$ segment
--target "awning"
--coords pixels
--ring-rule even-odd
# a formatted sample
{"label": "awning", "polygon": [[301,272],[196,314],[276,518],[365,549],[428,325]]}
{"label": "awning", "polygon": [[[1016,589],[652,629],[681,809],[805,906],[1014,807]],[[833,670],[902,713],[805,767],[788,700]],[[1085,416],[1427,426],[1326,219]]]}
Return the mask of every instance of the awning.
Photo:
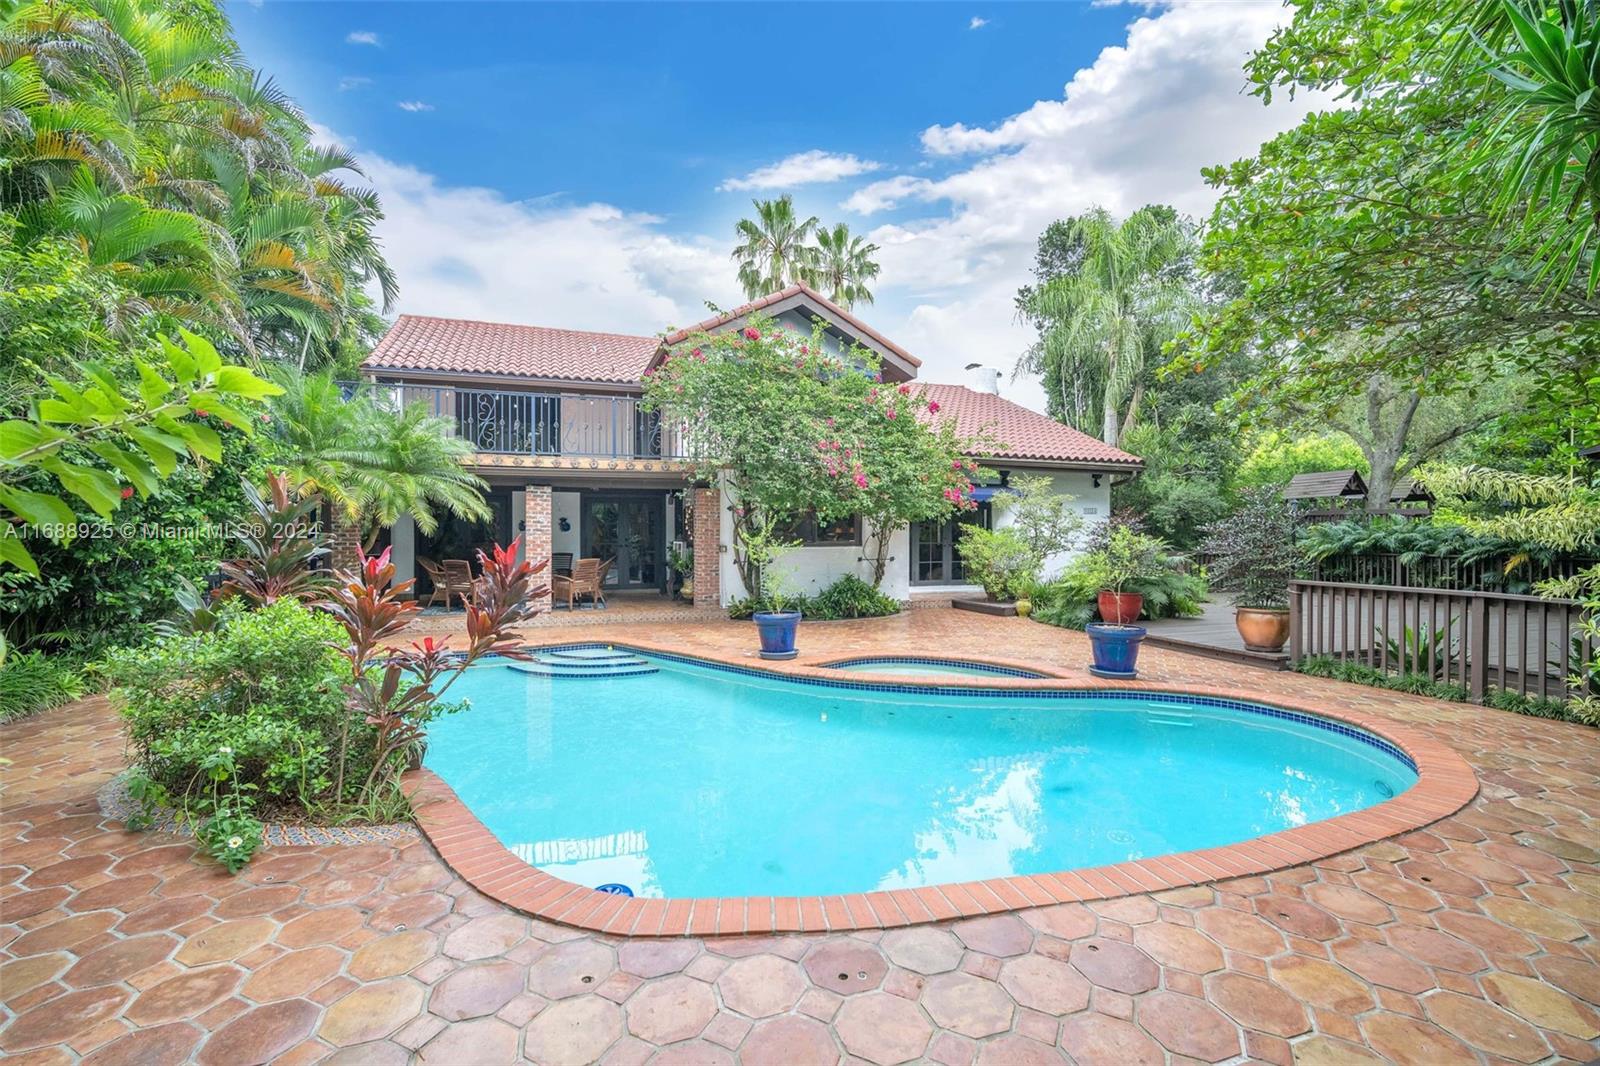
{"label": "awning", "polygon": [[970,498],[977,502],[986,502],[992,500],[997,494],[1015,494],[1015,490],[1005,486],[973,486],[970,492]]}

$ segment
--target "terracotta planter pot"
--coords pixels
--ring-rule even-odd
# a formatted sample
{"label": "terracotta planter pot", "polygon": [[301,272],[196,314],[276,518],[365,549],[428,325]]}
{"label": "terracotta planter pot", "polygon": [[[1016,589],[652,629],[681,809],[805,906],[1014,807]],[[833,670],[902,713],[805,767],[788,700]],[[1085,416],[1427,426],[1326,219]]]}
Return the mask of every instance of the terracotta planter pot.
{"label": "terracotta planter pot", "polygon": [[1102,621],[1109,624],[1132,624],[1137,621],[1142,610],[1143,596],[1137,593],[1119,593],[1108,590],[1103,590],[1098,593],[1098,609]]}
{"label": "terracotta planter pot", "polygon": [[1248,650],[1275,653],[1281,651],[1289,637],[1290,617],[1288,609],[1274,609],[1238,607],[1236,611],[1236,627]]}

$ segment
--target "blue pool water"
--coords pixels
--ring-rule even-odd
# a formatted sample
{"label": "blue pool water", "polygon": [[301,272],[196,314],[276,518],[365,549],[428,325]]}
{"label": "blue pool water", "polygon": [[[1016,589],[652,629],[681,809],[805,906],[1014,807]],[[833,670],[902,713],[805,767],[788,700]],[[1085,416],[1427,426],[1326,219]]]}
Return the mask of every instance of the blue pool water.
{"label": "blue pool water", "polygon": [[811,895],[898,888],[1091,866],[1239,841],[1373,805],[1410,788],[1417,775],[1394,755],[1356,737],[1267,714],[1152,695],[1133,699],[1087,694],[1047,698],[990,692],[937,694],[861,686],[819,686],[595,648],[529,664],[475,666],[450,691],[472,705],[431,725],[427,761],[498,838],[532,864],[581,885],[626,884],[639,896]]}

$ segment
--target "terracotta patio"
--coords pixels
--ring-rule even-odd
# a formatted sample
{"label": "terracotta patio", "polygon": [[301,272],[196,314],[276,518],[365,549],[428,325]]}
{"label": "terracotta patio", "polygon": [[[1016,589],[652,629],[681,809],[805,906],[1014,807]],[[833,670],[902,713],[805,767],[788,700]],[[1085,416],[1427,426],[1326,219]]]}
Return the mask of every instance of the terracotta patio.
{"label": "terracotta patio", "polygon": [[[0,1055],[16,1063],[314,1062],[789,1063],[864,1061],[1153,1063],[1245,1059],[1279,1063],[1588,1061],[1596,1056],[1600,1018],[1600,732],[1147,648],[1141,665],[1154,683],[1243,690],[1400,726],[1455,750],[1477,773],[1480,793],[1460,812],[1402,836],[1259,877],[896,929],[730,938],[614,939],[523,916],[469,888],[424,843],[272,848],[236,878],[195,859],[187,841],[128,832],[99,814],[94,793],[124,764],[114,714],[96,699],[0,728],[4,796],[0,840]],[[803,626],[806,658],[991,649],[1086,684],[1084,638],[1030,622],[924,609],[894,619]],[[605,637],[743,661],[754,638],[747,624],[704,621],[608,626]],[[574,639],[555,629],[530,634],[541,643]]]}

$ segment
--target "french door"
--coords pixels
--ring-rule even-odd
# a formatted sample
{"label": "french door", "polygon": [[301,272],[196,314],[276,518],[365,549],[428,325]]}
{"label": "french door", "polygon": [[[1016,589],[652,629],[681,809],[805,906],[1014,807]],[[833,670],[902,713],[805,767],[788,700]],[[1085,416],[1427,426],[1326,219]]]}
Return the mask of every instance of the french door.
{"label": "french door", "polygon": [[613,560],[604,585],[610,589],[663,588],[665,579],[665,504],[663,495],[586,495],[582,503],[582,552],[584,556]]}

